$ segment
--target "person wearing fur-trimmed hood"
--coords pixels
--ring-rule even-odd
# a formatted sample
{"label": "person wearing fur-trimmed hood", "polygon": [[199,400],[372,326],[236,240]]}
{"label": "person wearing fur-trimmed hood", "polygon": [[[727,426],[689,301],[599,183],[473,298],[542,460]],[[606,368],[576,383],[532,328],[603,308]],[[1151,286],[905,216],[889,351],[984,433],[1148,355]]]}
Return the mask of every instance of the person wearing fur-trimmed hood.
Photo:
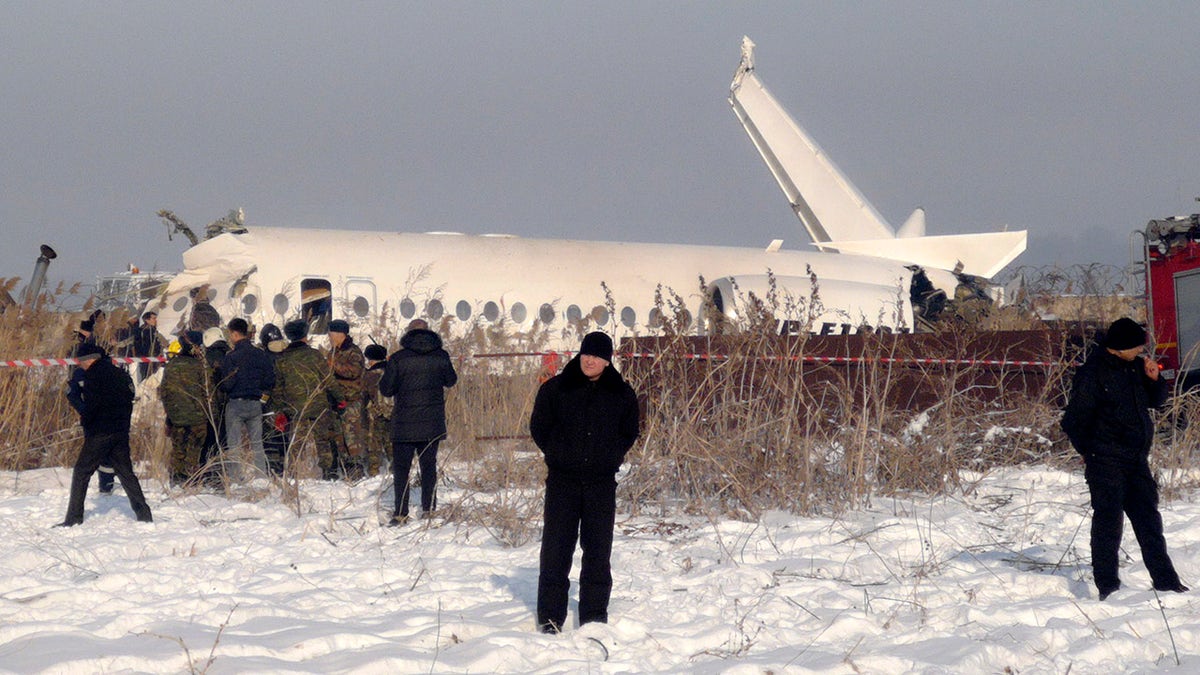
{"label": "person wearing fur-trimmed hood", "polygon": [[422,517],[429,517],[436,508],[436,492],[437,455],[439,442],[447,436],[445,409],[445,390],[457,384],[458,376],[439,336],[421,319],[413,319],[401,340],[401,349],[390,356],[379,383],[380,395],[394,399],[390,434],[393,456],[394,508],[389,525],[395,526],[407,522],[409,510],[408,478],[413,459],[417,459],[420,473]]}
{"label": "person wearing fur-trimmed hood", "polygon": [[530,432],[548,467],[537,601],[537,626],[541,632],[558,633],[563,629],[568,607],[569,575],[577,539],[582,551],[579,590],[579,623],[607,622],[612,583],[610,560],[615,519],[616,474],[640,432],[637,395],[611,363],[614,345],[605,333],[594,332],[584,336],[579,353],[558,374],[540,386],[530,421]]}

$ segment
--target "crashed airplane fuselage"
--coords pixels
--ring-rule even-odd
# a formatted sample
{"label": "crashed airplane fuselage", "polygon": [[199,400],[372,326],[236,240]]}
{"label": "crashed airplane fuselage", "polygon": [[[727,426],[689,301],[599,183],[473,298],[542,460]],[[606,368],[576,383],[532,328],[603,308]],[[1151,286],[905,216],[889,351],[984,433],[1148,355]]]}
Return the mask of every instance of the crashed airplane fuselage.
{"label": "crashed airplane fuselage", "polygon": [[203,241],[184,252],[184,268],[159,300],[161,330],[175,334],[185,323],[197,298],[206,297],[226,320],[238,315],[259,326],[303,317],[319,335],[333,318],[349,320],[356,333],[390,337],[412,318],[425,318],[451,334],[492,327],[514,335],[542,335],[541,347],[571,349],[582,331],[600,329],[619,337],[656,334],[667,329],[699,334],[708,328],[714,312],[733,322],[747,318],[749,306],[765,307],[783,327],[820,333],[853,333],[863,328],[911,331],[931,294],[953,297],[955,287],[969,275],[990,278],[1024,249],[1025,232],[926,237],[920,212],[895,233],[771,96],[754,74],[752,45],[747,39],[729,100],[818,250],[785,250],[778,240],[763,248],[531,239],[510,236],[288,228],[251,226]]}

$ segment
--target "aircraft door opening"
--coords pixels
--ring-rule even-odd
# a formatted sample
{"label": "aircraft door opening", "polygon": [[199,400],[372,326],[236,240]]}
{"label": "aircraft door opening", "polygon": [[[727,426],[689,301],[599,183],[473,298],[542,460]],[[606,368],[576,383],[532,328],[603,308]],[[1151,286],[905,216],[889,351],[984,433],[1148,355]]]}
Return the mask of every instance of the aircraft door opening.
{"label": "aircraft door opening", "polygon": [[328,280],[317,278],[305,278],[300,282],[301,300],[301,317],[308,325],[310,334],[325,335],[328,331],[328,325],[332,318],[332,298],[331,285]]}

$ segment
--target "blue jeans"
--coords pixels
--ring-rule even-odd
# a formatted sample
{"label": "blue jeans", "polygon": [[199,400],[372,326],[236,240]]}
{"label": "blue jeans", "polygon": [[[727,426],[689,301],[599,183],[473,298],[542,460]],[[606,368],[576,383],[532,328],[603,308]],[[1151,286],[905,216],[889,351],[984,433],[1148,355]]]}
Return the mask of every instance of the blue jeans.
{"label": "blue jeans", "polygon": [[226,452],[233,452],[240,449],[244,429],[248,431],[248,438],[254,465],[260,474],[267,475],[267,467],[263,441],[263,403],[258,399],[230,399],[226,406],[225,413],[226,439]]}

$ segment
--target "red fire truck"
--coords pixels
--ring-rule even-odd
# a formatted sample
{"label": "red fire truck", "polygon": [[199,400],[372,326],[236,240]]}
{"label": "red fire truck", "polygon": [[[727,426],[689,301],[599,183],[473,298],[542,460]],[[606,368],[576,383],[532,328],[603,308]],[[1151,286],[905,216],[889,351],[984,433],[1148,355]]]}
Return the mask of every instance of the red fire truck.
{"label": "red fire truck", "polygon": [[1151,220],[1142,234],[1144,239],[1144,261],[1148,318],[1155,344],[1155,353],[1169,378],[1182,379],[1185,388],[1200,383],[1200,213],[1188,216]]}

